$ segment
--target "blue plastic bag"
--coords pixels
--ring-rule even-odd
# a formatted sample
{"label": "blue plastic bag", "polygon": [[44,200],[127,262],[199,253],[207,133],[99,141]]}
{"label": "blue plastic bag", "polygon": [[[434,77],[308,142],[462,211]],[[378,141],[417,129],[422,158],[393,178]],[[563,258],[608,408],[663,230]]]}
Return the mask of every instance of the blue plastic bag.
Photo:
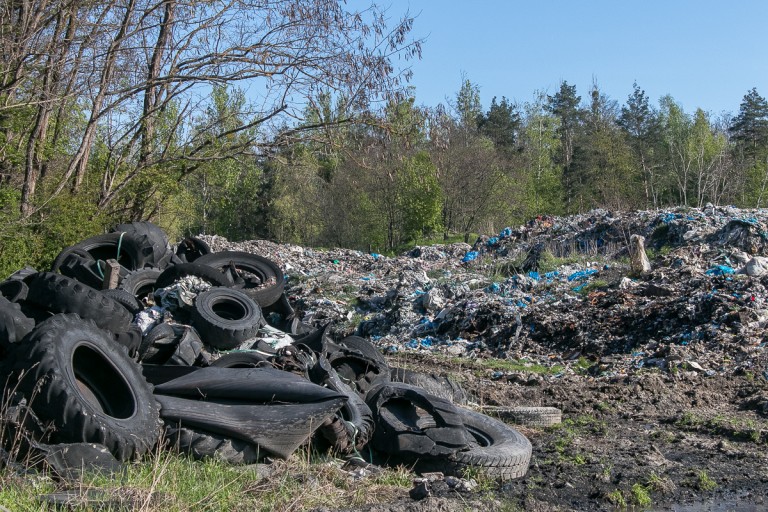
{"label": "blue plastic bag", "polygon": [[586,280],[590,276],[597,273],[598,271],[594,269],[588,269],[584,270],[575,272],[567,277],[568,282],[576,281]]}
{"label": "blue plastic bag", "polygon": [[711,276],[721,276],[733,274],[735,273],[735,269],[729,266],[725,265],[718,265],[710,269],[705,272],[706,275]]}
{"label": "blue plastic bag", "polygon": [[478,256],[480,254],[476,251],[468,251],[462,259],[462,262],[467,262],[475,260]]}

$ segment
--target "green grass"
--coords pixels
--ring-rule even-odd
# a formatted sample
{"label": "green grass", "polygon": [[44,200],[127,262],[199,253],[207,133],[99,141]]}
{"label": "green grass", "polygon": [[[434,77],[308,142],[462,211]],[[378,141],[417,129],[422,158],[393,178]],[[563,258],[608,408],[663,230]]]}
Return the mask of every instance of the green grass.
{"label": "green grass", "polygon": [[737,441],[761,444],[768,442],[768,437],[763,434],[768,426],[768,422],[751,418],[728,417],[721,415],[716,415],[710,418],[704,417],[691,412],[685,412],[675,423],[676,426],[689,431],[701,431],[728,438]]}
{"label": "green grass", "polygon": [[618,489],[606,494],[606,499],[611,503],[618,508],[623,509],[627,508],[627,503],[622,491]]}
{"label": "green grass", "polygon": [[708,474],[705,470],[699,470],[696,474],[695,487],[699,489],[699,490],[708,491],[714,490],[717,486],[717,484]]}
{"label": "green grass", "polygon": [[578,294],[585,296],[592,292],[600,289],[604,289],[608,287],[608,281],[601,279],[595,279],[590,282],[585,286],[579,290]]}
{"label": "green grass", "polygon": [[498,483],[497,479],[489,475],[483,468],[477,467],[468,467],[463,470],[461,477],[467,480],[473,480],[477,485],[477,491],[486,492],[494,490],[498,488]]}
{"label": "green grass", "polygon": [[[605,422],[596,419],[588,415],[582,415],[574,418],[566,418],[561,424],[550,427],[557,435],[553,442],[553,447],[559,462],[565,462],[578,466],[586,464],[590,461],[590,454],[582,452],[575,446],[577,438],[583,435],[604,435],[607,430],[607,426]],[[609,473],[612,468],[608,468]]]}
{"label": "green grass", "polygon": [[649,247],[646,248],[646,254],[649,260],[652,261],[659,258],[669,255],[675,247],[668,245],[664,245],[656,249]]}
{"label": "green grass", "polygon": [[562,365],[547,366],[522,359],[518,360],[514,359],[497,359],[493,358],[470,360],[459,358],[452,358],[452,363],[461,364],[466,367],[478,370],[485,370],[534,373],[537,374],[556,374],[561,373],[564,369]]}
{"label": "green grass", "polygon": [[636,483],[631,487],[632,500],[634,503],[643,508],[651,507],[652,501],[648,487],[638,483]]}
{"label": "green grass", "polygon": [[[170,452],[159,452],[143,462],[127,464],[124,475],[110,476],[87,474],[66,490],[76,491],[76,496],[92,493],[107,501],[107,507],[99,503],[76,502],[72,510],[138,510],[152,512],[243,510],[256,511],[288,510],[303,511],[321,507],[337,508],[345,506],[355,506],[391,500],[405,495],[411,486],[413,475],[404,468],[386,469],[379,474],[360,481],[353,481],[346,472],[340,469],[341,462],[330,458],[310,455],[305,451],[299,451],[287,461],[277,461],[268,466],[268,476],[260,475],[257,466],[236,466],[214,460],[198,461]],[[53,479],[42,473],[32,476],[19,477],[8,468],[0,472],[0,505],[14,511],[48,510],[39,500],[39,496],[65,489]]]}
{"label": "green grass", "polygon": [[539,271],[541,274],[553,271],[564,265],[579,263],[586,261],[590,258],[586,255],[580,254],[576,254],[566,257],[559,257],[555,256],[549,251],[544,251],[539,262]]}

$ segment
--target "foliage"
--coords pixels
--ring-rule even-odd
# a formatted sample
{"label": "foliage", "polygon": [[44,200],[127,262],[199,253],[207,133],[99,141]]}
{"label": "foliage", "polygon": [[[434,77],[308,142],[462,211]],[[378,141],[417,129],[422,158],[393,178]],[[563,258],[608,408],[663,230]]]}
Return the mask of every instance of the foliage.
{"label": "foliage", "polygon": [[645,508],[651,506],[652,502],[648,487],[645,486],[639,483],[634,483],[631,489],[632,499],[639,507]]}
{"label": "foliage", "polygon": [[497,148],[508,151],[513,149],[516,144],[521,121],[520,115],[514,105],[503,96],[498,104],[495,96],[491,102],[490,107],[486,114],[481,116],[478,122],[478,126],[480,133],[489,138]]}
{"label": "foliage", "polygon": [[435,167],[426,152],[419,152],[404,163],[398,175],[398,184],[400,201],[398,206],[403,212],[403,222],[402,231],[405,239],[415,240],[440,230],[440,218],[442,203],[442,195],[437,179]]}
{"label": "foliage", "polygon": [[521,142],[523,150],[525,194],[524,195],[527,206],[525,210],[526,217],[532,217],[543,213],[560,214],[564,212],[562,199],[564,195],[562,184],[562,168],[555,163],[561,142],[557,134],[560,120],[545,111],[544,95],[537,94],[534,101],[526,104],[524,108],[525,112],[521,134]]}
{"label": "foliage", "polygon": [[[310,510],[315,508],[357,506],[393,499],[411,485],[411,476],[405,468],[387,469],[362,483],[353,483],[347,474],[338,468],[339,462],[309,453],[298,452],[287,461],[277,461],[262,468],[270,473],[268,477],[260,474],[259,465],[240,467],[212,459],[197,461],[164,450],[138,463],[127,465],[125,473],[118,480],[109,475],[85,473],[72,487],[75,492],[70,507],[79,510],[108,509],[156,511],[215,510],[232,510],[239,509],[260,511],[281,510]],[[45,510],[39,499],[40,495],[57,491],[54,479],[44,474],[31,478],[21,478],[6,467],[0,474],[0,505],[15,510]]]}
{"label": "foliage", "polygon": [[715,117],[700,107],[688,113],[669,95],[654,105],[636,82],[623,105],[606,96],[595,82],[583,102],[575,86],[563,80],[552,95],[536,91],[530,101],[518,103],[494,97],[484,112],[480,86],[464,76],[449,105],[419,106],[414,88],[405,87],[409,69],[395,67],[395,60],[419,57],[422,41],[408,39],[414,19],[386,17],[378,6],[356,8],[335,0],[217,3],[137,0],[126,5],[55,1],[0,11],[0,48],[6,58],[0,66],[0,201],[4,224],[0,231],[0,269],[8,273],[28,262],[44,268],[62,246],[126,220],[155,220],[174,237],[210,232],[235,240],[265,238],[307,245],[342,246],[383,253],[437,235],[469,242],[474,233],[494,233],[538,215],[584,212],[594,208],[623,209],[734,204],[745,207],[764,206],[768,198],[768,103],[754,87],[745,94],[736,117]]}
{"label": "foliage", "polygon": [[472,131],[475,131],[482,119],[482,108],[480,98],[479,86],[473,83],[465,77],[457,94],[456,99],[455,108],[457,115],[457,120],[462,128]]}
{"label": "foliage", "polygon": [[694,487],[700,490],[705,491],[709,491],[713,490],[717,488],[717,484],[709,475],[706,470],[700,470],[696,472],[694,483]]}
{"label": "foliage", "polygon": [[615,506],[620,509],[626,509],[627,503],[621,490],[620,489],[616,489],[606,495],[606,499]]}
{"label": "foliage", "polygon": [[110,218],[102,214],[85,195],[69,194],[59,196],[51,200],[42,211],[45,221],[36,223],[22,219],[17,208],[20,198],[20,192],[9,187],[0,186],[0,277],[4,277],[26,266],[44,270],[49,268],[54,259],[63,248],[78,242],[90,236],[103,232],[110,223]]}

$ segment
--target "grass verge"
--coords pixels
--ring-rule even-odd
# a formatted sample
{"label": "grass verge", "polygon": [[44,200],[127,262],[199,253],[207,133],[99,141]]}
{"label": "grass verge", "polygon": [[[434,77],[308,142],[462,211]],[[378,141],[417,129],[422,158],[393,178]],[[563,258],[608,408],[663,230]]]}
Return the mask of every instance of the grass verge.
{"label": "grass verge", "polygon": [[267,511],[278,510],[299,512],[321,507],[333,508],[391,501],[406,494],[411,485],[412,475],[405,469],[384,469],[381,473],[359,480],[341,468],[343,462],[336,459],[310,454],[305,450],[296,453],[287,461],[245,466],[234,466],[217,460],[195,461],[185,456],[166,451],[159,452],[143,461],[126,465],[123,473],[118,475],[83,474],[79,481],[63,484],[44,472],[21,474],[9,468],[0,469],[0,506],[16,511],[52,510],[45,497],[54,493],[68,496],[67,510],[130,510],[151,512],[160,511],[217,511],[232,510]]}

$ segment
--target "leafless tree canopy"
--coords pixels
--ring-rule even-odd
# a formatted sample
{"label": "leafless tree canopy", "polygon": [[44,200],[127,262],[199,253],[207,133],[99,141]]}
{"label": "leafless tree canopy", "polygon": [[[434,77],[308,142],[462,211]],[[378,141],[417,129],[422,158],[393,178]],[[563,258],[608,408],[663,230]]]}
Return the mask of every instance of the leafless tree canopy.
{"label": "leafless tree canopy", "polygon": [[[373,5],[358,11],[338,0],[108,0],[8,0],[0,6],[0,160],[4,177],[22,189],[21,211],[28,216],[63,189],[79,190],[94,165],[94,154],[98,153],[98,203],[105,208],[128,186],[147,172],[173,168],[182,173],[193,172],[202,162],[267,150],[273,146],[301,137],[300,121],[307,105],[319,94],[332,94],[342,106],[333,122],[349,122],[398,91],[409,71],[396,68],[394,62],[420,55],[420,43],[409,39],[413,18],[390,19],[389,13]],[[207,116],[212,86],[233,84],[245,91],[247,101],[240,112],[230,113],[241,121],[236,123]]]}

